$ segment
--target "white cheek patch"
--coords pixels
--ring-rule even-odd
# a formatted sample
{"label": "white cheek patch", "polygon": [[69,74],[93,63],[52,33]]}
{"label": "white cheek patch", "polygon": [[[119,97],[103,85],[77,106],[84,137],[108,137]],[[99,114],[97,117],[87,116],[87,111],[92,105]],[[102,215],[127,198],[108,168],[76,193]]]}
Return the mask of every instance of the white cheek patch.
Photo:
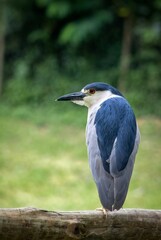
{"label": "white cheek patch", "polygon": [[84,105],[84,101],[82,100],[75,100],[71,102],[73,102],[73,103],[83,106]]}

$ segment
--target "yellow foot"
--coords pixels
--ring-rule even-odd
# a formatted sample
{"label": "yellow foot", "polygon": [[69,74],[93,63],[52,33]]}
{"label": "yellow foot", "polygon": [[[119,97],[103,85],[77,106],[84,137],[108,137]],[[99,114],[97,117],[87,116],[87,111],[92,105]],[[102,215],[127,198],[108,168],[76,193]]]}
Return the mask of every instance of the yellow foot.
{"label": "yellow foot", "polygon": [[97,211],[102,211],[103,213],[106,217],[107,220],[107,215],[109,211],[108,209],[102,208],[96,208]]}

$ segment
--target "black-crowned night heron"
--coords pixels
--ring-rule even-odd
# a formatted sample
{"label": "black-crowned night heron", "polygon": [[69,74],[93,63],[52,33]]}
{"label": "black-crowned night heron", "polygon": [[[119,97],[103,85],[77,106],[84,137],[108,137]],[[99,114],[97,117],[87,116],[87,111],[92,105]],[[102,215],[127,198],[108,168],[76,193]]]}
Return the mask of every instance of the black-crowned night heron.
{"label": "black-crowned night heron", "polygon": [[86,131],[86,141],[88,150],[89,164],[97,187],[100,200],[102,204],[103,208],[111,211],[118,210],[123,206],[127,193],[137,151],[140,139],[140,136],[134,113],[128,102],[118,90],[108,84],[99,82],[86,85],[80,92],[71,93],[57,98],[58,101],[71,101],[80,105],[84,105],[88,107],[88,115]]}

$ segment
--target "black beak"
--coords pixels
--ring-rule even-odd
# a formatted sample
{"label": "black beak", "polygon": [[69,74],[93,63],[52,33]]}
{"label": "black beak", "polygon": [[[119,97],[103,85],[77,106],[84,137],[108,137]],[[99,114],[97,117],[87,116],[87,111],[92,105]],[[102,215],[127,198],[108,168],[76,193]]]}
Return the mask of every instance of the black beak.
{"label": "black beak", "polygon": [[76,92],[68,94],[62,96],[55,100],[58,101],[79,101],[83,100],[83,98],[87,95],[85,93],[81,92]]}

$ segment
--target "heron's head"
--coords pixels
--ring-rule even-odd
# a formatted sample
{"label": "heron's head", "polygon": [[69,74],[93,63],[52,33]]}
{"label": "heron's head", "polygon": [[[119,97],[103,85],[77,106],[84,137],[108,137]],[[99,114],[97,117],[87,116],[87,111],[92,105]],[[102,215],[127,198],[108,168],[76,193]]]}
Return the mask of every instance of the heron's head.
{"label": "heron's head", "polygon": [[80,105],[84,105],[88,107],[90,107],[96,104],[98,104],[113,96],[122,96],[122,94],[115,88],[105,83],[100,82],[97,82],[86,85],[80,92],[76,92],[64,95],[58,98],[57,101],[71,101],[75,103]]}

